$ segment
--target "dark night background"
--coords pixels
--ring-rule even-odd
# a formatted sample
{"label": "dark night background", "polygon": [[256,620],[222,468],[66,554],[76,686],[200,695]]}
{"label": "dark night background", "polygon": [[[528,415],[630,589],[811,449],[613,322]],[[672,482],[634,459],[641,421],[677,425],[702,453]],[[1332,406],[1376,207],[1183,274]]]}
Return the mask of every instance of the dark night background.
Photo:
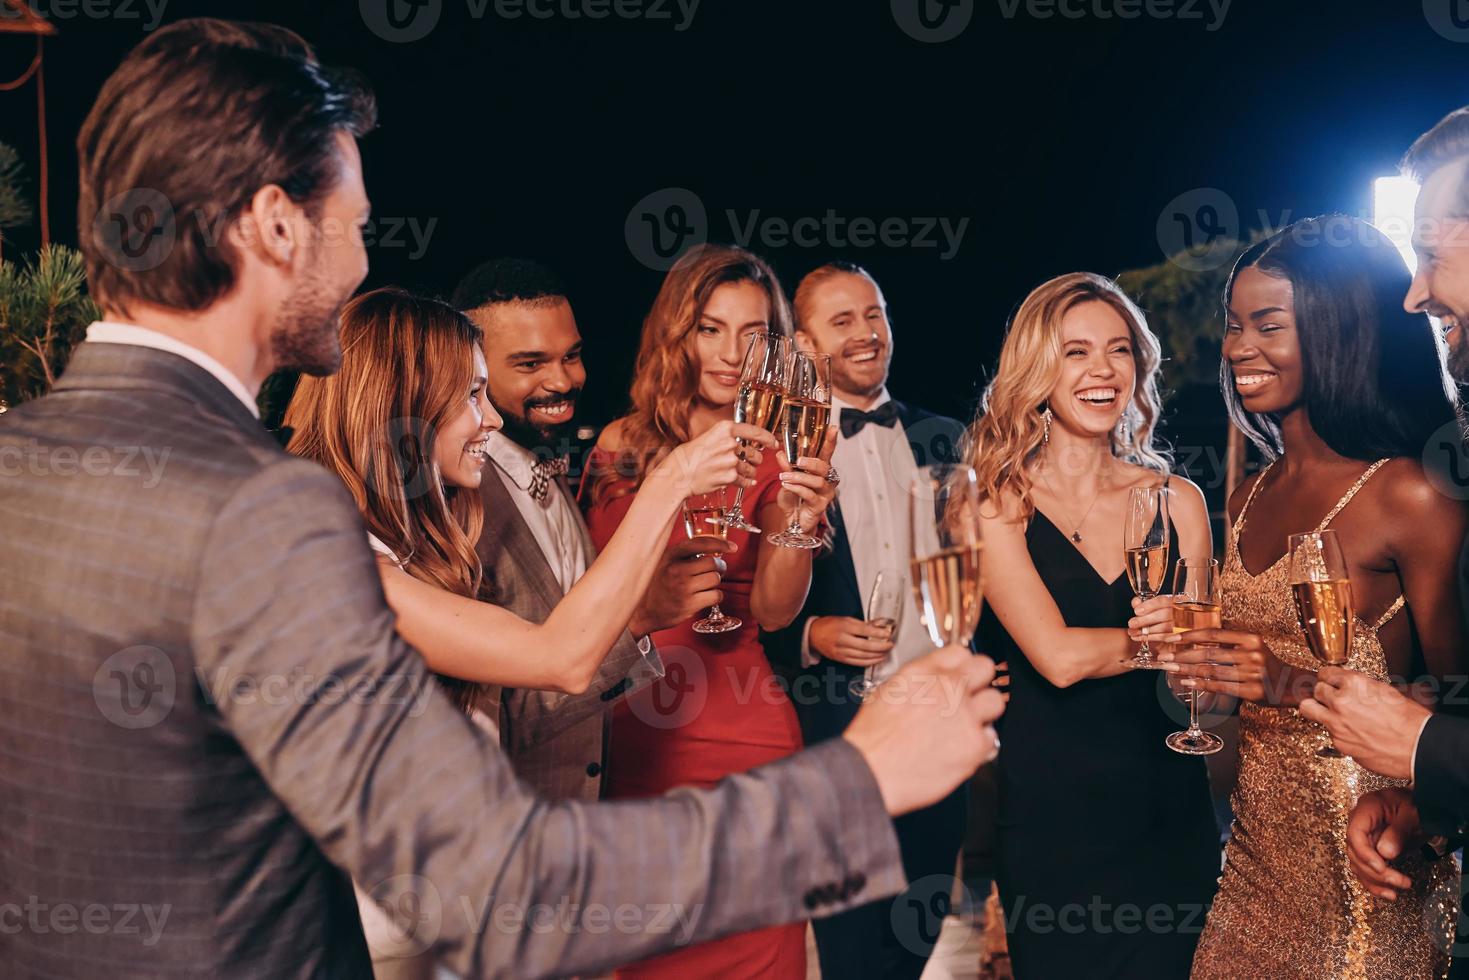
{"label": "dark night background", "polygon": [[[1010,312],[1031,286],[1075,268],[1111,274],[1164,260],[1157,223],[1169,201],[1196,188],[1218,187],[1236,203],[1245,230],[1333,209],[1370,217],[1370,179],[1391,173],[1412,138],[1469,97],[1469,30],[1435,29],[1462,0],[1347,2],[1234,0],[1217,31],[1207,2],[1196,6],[1203,19],[1040,18],[1006,0],[967,0],[973,18],[954,40],[921,44],[900,27],[889,0],[702,0],[686,30],[676,3],[664,5],[670,19],[505,19],[476,0],[443,0],[438,24],[423,40],[392,44],[367,26],[374,2],[244,3],[168,0],[163,21],[201,15],[270,20],[294,28],[317,46],[323,60],[363,70],[378,91],[382,126],[362,144],[379,235],[406,221],[429,233],[423,255],[408,231],[372,247],[369,285],[395,283],[447,294],[462,273],[482,259],[514,253],[546,261],[568,278],[592,373],[580,415],[597,425],[621,412],[639,327],[662,275],[639,261],[624,229],[637,202],[670,187],[693,190],[708,214],[708,238],[728,242],[753,214],[790,221],[804,216],[969,222],[951,259],[934,247],[780,247],[758,236],[748,244],[773,262],[789,290],[806,270],[837,253],[864,263],[885,288],[899,339],[891,385],[894,394],[958,416],[970,413]],[[68,0],[35,3],[62,31],[47,43],[46,73],[52,152],[51,226],[56,240],[75,243],[75,133],[98,87],[151,18],[141,0],[111,0],[112,17],[87,18]],[[1224,440],[1217,394],[1194,391],[1171,403],[1173,441]],[[35,100],[28,88],[0,95],[0,139],[16,144],[36,172]],[[18,75],[30,58],[30,39],[0,36],[0,79]]]}

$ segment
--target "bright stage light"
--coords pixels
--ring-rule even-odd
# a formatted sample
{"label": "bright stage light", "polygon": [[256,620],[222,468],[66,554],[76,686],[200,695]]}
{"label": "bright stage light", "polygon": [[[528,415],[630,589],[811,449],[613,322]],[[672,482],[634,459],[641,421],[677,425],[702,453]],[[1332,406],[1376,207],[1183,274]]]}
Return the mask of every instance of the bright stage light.
{"label": "bright stage light", "polygon": [[1411,246],[1414,208],[1419,189],[1418,183],[1404,176],[1378,177],[1373,185],[1373,224],[1393,242],[1405,258],[1410,271],[1416,271],[1417,260]]}

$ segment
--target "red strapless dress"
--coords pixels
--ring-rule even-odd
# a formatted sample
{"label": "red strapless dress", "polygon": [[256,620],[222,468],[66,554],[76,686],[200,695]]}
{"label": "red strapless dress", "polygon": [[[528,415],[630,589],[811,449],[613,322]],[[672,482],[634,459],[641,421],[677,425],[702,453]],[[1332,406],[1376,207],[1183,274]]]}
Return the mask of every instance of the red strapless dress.
{"label": "red strapless dress", "polygon": [[[612,714],[605,793],[609,799],[650,797],[680,786],[709,787],[730,774],[743,772],[801,750],[802,740],[794,709],[768,662],[748,603],[756,569],[757,535],[732,530],[730,538],[740,549],[726,556],[728,570],[722,581],[724,613],[744,620],[743,628],[716,636],[694,633],[690,621],[652,636],[665,665],[665,676],[654,684],[617,701]],[[687,980],[691,978],[805,980],[805,924],[799,923],[733,935],[621,968],[616,976],[630,980]],[[586,516],[596,547],[604,548],[631,506],[631,493],[592,506]],[[779,493],[778,466],[769,452],[757,472],[758,483],[746,491],[743,510],[748,520]],[[686,539],[681,520],[676,523],[671,541]],[[594,449],[594,462],[608,466],[608,456]]]}

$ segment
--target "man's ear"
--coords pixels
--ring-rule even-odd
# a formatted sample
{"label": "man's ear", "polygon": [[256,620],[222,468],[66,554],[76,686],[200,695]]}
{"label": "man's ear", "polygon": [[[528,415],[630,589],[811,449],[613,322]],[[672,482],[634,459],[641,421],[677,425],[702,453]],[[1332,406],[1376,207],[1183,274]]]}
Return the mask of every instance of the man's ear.
{"label": "man's ear", "polygon": [[305,238],[307,227],[304,210],[278,185],[268,184],[257,190],[235,224],[234,229],[236,246],[254,253],[263,261],[276,265],[289,266],[306,245]]}
{"label": "man's ear", "polygon": [[794,341],[795,349],[799,351],[814,352],[817,350],[813,339],[809,333],[803,329],[798,328],[794,334]]}

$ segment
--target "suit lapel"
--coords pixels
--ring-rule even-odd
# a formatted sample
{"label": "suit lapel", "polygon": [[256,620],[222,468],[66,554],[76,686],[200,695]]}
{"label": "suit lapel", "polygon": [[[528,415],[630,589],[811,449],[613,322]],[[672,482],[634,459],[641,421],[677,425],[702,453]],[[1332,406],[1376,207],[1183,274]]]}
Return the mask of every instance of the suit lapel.
{"label": "suit lapel", "polygon": [[478,549],[488,568],[496,564],[490,556],[497,549],[513,558],[524,577],[543,601],[545,615],[564,597],[561,588],[539,545],[520,514],[517,504],[504,484],[497,466],[493,472],[486,473],[481,485],[485,508],[485,526],[482,535],[483,546]]}
{"label": "suit lapel", "polygon": [[854,560],[846,527],[839,504],[835,501],[828,511],[828,519],[832,526],[832,552],[829,560],[834,564],[857,607],[863,607],[864,603],[856,573]]}

